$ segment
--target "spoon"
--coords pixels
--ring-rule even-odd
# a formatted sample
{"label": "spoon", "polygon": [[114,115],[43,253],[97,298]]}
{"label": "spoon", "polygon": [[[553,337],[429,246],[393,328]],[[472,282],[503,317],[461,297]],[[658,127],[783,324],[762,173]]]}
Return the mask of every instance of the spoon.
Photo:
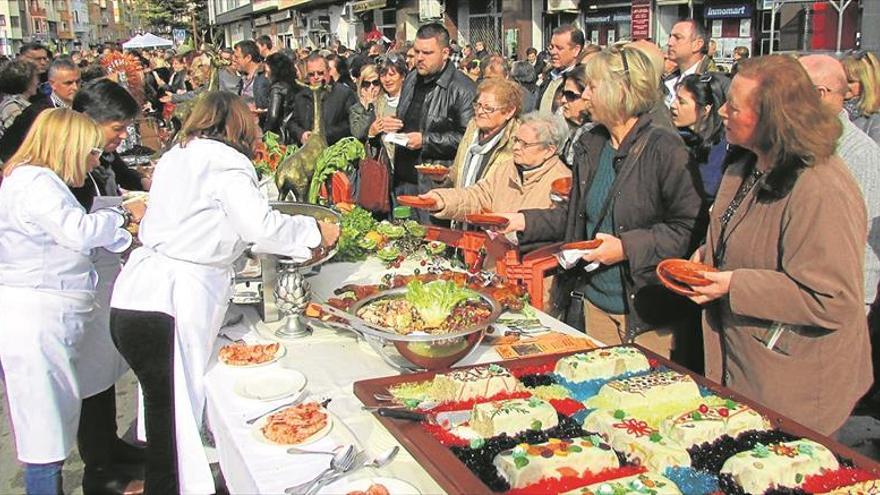
{"label": "spoon", "polygon": [[326,476],[332,473],[342,472],[350,468],[355,459],[355,452],[354,445],[349,445],[345,448],[334,454],[329,467],[307,482],[285,489],[285,494],[290,495],[299,494],[308,492]]}
{"label": "spoon", "polygon": [[396,456],[400,450],[400,446],[394,446],[372,460],[350,468],[341,472],[336,473],[322,480],[315,484],[310,491],[306,492],[306,495],[315,493],[322,488],[343,478],[346,477],[363,468],[369,468],[378,469],[383,467],[390,463]]}
{"label": "spoon", "polygon": [[291,447],[286,450],[290,454],[320,455],[328,455],[335,456],[339,449],[332,451],[318,451],[312,450],[302,449],[295,447]]}

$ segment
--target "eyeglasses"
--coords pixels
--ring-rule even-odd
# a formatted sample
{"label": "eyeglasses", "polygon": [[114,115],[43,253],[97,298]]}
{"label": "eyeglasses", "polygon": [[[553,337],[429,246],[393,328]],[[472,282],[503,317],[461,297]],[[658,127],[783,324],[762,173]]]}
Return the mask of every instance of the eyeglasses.
{"label": "eyeglasses", "polygon": [[376,62],[381,65],[388,63],[393,64],[397,64],[403,61],[399,54],[395,53],[390,53],[392,54],[387,54],[376,58]]}
{"label": "eyeglasses", "polygon": [[361,88],[364,89],[368,89],[372,86],[373,87],[379,87],[381,86],[381,82],[378,79],[369,81],[365,80],[361,82]]}
{"label": "eyeglasses", "polygon": [[581,94],[577,92],[569,90],[565,90],[562,94],[563,98],[569,103],[574,102],[581,98]]}
{"label": "eyeglasses", "polygon": [[98,157],[99,157],[103,154],[104,150],[103,148],[95,147],[88,152],[93,156]]}
{"label": "eyeglasses", "polygon": [[699,77],[699,82],[706,84],[707,84],[711,83],[714,79],[714,77],[710,74],[704,74]]}
{"label": "eyeglasses", "polygon": [[546,143],[540,142],[535,142],[529,143],[525,141],[518,137],[515,136],[511,139],[514,146],[520,145],[524,148],[534,147],[535,146],[543,145]]}
{"label": "eyeglasses", "polygon": [[505,107],[494,107],[481,104],[483,103],[475,102],[473,104],[473,108],[476,113],[484,112],[485,113],[490,114],[503,109]]}
{"label": "eyeglasses", "polygon": [[861,60],[866,57],[868,51],[864,50],[850,50],[847,54],[853,57],[857,60]]}
{"label": "eyeglasses", "polygon": [[309,77],[322,77],[325,75],[325,71],[316,71],[312,72],[307,72],[306,76],[307,75]]}

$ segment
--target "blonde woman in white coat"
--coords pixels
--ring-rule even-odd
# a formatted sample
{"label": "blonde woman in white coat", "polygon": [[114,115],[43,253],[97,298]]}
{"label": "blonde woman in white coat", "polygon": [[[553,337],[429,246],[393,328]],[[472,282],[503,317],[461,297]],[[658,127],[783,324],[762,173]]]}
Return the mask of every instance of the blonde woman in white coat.
{"label": "blonde woman in white coat", "polygon": [[139,238],[143,245],[132,253],[116,282],[111,303],[111,334],[118,349],[135,373],[143,388],[147,444],[145,482],[145,494],[214,493],[215,487],[199,433],[205,401],[203,378],[230,296],[233,263],[251,243],[256,251],[276,253],[302,260],[312,258],[312,249],[335,242],[338,226],[320,223],[309,217],[283,215],[271,208],[258,190],[256,174],[249,158],[261,134],[246,104],[238,96],[224,92],[210,92],[197,103],[180,131],[181,142],[166,153],[156,165],[150,195],[150,207],[141,224]]}
{"label": "blonde woman in white coat", "polygon": [[[45,110],[38,116],[19,150],[5,165],[3,185],[0,189],[0,355],[19,460],[25,464],[25,485],[28,494],[61,493],[61,467],[75,441],[80,412],[81,396],[77,372],[85,323],[91,313],[97,279],[90,257],[91,250],[101,247],[118,253],[131,244],[131,235],[123,228],[132,218],[131,211],[116,209],[86,213],[68,188],[81,186],[88,172],[98,164],[104,139],[101,129],[89,117],[67,109]],[[143,203],[132,209],[138,218],[143,212]]]}

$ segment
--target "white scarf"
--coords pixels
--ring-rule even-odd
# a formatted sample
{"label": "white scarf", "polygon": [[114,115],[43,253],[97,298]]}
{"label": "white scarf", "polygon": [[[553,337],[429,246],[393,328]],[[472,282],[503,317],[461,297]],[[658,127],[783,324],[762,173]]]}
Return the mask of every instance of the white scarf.
{"label": "white scarf", "polygon": [[474,134],[474,138],[465,155],[463,162],[464,169],[462,175],[462,183],[455,187],[467,187],[476,183],[479,177],[483,157],[492,151],[498,143],[510,124],[508,123],[487,142],[481,146],[479,143],[479,129]]}

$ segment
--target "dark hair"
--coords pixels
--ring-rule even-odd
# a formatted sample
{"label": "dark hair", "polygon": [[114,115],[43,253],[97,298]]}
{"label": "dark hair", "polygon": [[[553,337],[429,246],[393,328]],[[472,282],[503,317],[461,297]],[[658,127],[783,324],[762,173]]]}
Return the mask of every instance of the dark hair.
{"label": "dark hair", "polygon": [[528,61],[518,61],[513,63],[510,74],[511,79],[512,79],[523,85],[528,85],[535,84],[537,80],[537,74],[534,67]]}
{"label": "dark hair", "polygon": [[579,88],[581,92],[585,89],[589,82],[586,76],[585,66],[581,65],[576,65],[573,69],[563,74],[563,86],[567,81],[571,80],[575,82]]}
{"label": "dark hair", "polygon": [[536,49],[533,47],[531,47],[526,50],[526,55],[534,53],[535,54],[537,54],[538,53]]}
{"label": "dark hair", "polygon": [[381,76],[385,74],[390,70],[394,70],[403,77],[406,77],[408,72],[408,68],[406,63],[405,54],[397,52],[389,52],[384,55],[377,57],[376,63],[378,72]]}
{"label": "dark hair", "polygon": [[35,65],[26,60],[14,60],[4,64],[0,70],[0,93],[4,94],[13,95],[21,94],[28,90],[38,72]]}
{"label": "dark hair", "polygon": [[[706,161],[713,146],[720,142],[725,128],[718,113],[720,107],[726,103],[726,94],[729,87],[729,80],[727,76],[721,73],[715,72],[701,75],[694,74],[683,77],[676,85],[676,89],[683,88],[694,97],[697,113],[697,121],[694,127],[694,136],[691,142],[687,143],[693,157],[699,164]],[[706,105],[710,107],[708,113],[702,112]]]}
{"label": "dark hair", "polygon": [[310,53],[305,62],[307,63],[312,62],[319,60],[322,60],[328,67],[329,69],[329,64],[326,58],[322,56],[320,52],[319,51],[315,51]]}
{"label": "dark hair", "polygon": [[431,39],[436,39],[438,43],[441,47],[449,47],[450,36],[448,31],[441,23],[430,23],[421,26],[417,31],[416,38],[424,40]]}
{"label": "dark hair", "polygon": [[569,24],[562,24],[552,31],[553,36],[565,34],[569,34],[570,36],[571,43],[578,46],[583,47],[585,46],[586,42],[585,36],[583,31]]}
{"label": "dark hair", "polygon": [[259,50],[255,42],[251,40],[244,40],[237,43],[233,48],[239,49],[244,56],[250,56],[253,62],[257,62],[258,63],[262,61],[262,58],[259,52]]}
{"label": "dark hair", "polygon": [[107,76],[107,73],[103,66],[99,63],[92,63],[81,67],[81,72],[80,76],[83,83],[103,78]]}
{"label": "dark hair", "polygon": [[273,47],[273,42],[270,36],[266,35],[261,35],[256,39],[255,43],[261,45],[262,45],[271,50]]}
{"label": "dark hair", "polygon": [[734,54],[738,54],[739,55],[743,58],[749,58],[750,54],[749,48],[745,46],[736,46],[733,51]]}
{"label": "dark hair", "polygon": [[694,39],[700,39],[703,43],[700,52],[704,55],[708,53],[710,37],[704,25],[694,19],[690,18],[691,19],[684,19],[677,22],[691,24],[693,32],[692,34]]}
{"label": "dark hair", "polygon": [[100,124],[115,121],[123,121],[133,119],[138,115],[140,107],[137,102],[124,87],[108,79],[99,79],[86,84],[77,92],[72,104],[74,110],[84,113]]}
{"label": "dark hair", "polygon": [[265,60],[265,64],[270,68],[270,80],[272,83],[281,82],[292,84],[296,77],[295,69],[292,60],[280,53],[276,53],[269,55]]}
{"label": "dark hair", "polygon": [[51,58],[52,54],[50,50],[45,46],[37,42],[29,42],[31,43],[26,43],[21,46],[19,50],[19,55],[23,55],[28,52],[33,51],[42,50],[46,51],[47,55]]}
{"label": "dark hair", "polygon": [[783,198],[791,191],[801,171],[805,168],[824,161],[833,155],[842,130],[842,125],[834,111],[822,103],[819,94],[802,65],[796,59],[786,55],[770,55],[741,61],[737,76],[757,82],[757,89],[751,96],[749,103],[757,114],[758,120],[755,130],[755,150],[767,155],[773,164],[758,192],[758,200],[769,201]]}

